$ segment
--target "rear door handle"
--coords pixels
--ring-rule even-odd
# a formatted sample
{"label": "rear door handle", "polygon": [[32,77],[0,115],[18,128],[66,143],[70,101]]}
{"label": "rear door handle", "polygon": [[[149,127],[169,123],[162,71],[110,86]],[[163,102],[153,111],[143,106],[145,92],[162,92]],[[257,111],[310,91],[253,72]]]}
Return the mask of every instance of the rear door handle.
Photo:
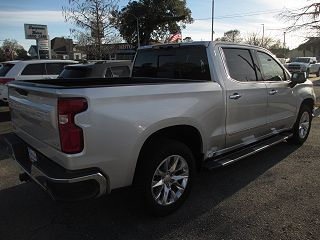
{"label": "rear door handle", "polygon": [[274,95],[278,93],[278,90],[272,89],[274,90],[269,91],[270,96],[271,95]]}
{"label": "rear door handle", "polygon": [[230,99],[236,100],[242,97],[240,96],[242,95],[237,94],[239,93],[234,93],[234,94],[229,96]]}

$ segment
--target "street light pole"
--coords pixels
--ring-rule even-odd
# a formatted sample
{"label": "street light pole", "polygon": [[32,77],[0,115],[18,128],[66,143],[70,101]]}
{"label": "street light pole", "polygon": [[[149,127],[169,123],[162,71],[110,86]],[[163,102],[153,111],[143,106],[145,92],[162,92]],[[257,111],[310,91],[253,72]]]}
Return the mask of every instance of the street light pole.
{"label": "street light pole", "polygon": [[283,51],[284,58],[286,58],[286,32],[284,32],[284,36],[283,49],[284,53]]}
{"label": "street light pole", "polygon": [[264,37],[265,33],[264,24],[262,24],[263,28],[262,41],[262,48],[264,45]]}
{"label": "street light pole", "polygon": [[215,3],[214,0],[212,0],[212,21],[211,26],[212,24],[211,29],[211,41],[213,41],[214,29],[214,7]]}

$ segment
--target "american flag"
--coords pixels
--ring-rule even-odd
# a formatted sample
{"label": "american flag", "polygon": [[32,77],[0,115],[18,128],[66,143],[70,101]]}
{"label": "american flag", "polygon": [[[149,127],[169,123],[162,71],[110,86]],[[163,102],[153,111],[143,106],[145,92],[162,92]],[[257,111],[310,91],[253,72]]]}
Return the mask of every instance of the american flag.
{"label": "american flag", "polygon": [[169,37],[169,42],[175,42],[179,40],[182,40],[182,34],[181,33],[177,33],[172,35]]}

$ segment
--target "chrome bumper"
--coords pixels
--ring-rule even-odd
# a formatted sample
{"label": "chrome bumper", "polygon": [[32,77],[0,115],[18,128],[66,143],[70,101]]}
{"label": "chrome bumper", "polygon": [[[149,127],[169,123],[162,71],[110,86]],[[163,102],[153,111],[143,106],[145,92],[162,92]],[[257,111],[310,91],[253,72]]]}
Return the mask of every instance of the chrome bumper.
{"label": "chrome bumper", "polygon": [[[33,181],[37,183],[46,191],[47,191],[52,198],[58,200],[65,200],[70,201],[98,197],[109,192],[109,185],[107,177],[106,177],[96,169],[92,169],[71,171],[63,168],[41,154],[37,151],[37,155],[40,161],[35,162],[29,161],[28,148],[26,143],[14,134],[8,134],[5,138],[10,148],[13,157],[23,170]],[[71,196],[70,192],[78,192],[72,196]]]}

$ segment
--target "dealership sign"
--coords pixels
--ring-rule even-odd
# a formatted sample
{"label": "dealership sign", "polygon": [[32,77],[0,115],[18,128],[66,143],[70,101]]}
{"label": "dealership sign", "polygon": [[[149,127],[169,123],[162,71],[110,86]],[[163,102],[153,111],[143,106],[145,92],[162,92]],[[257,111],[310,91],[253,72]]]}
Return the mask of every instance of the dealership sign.
{"label": "dealership sign", "polygon": [[28,39],[48,39],[48,36],[47,25],[29,24],[24,24],[25,34],[25,38]]}
{"label": "dealership sign", "polygon": [[39,50],[44,50],[48,51],[49,49],[49,40],[42,39],[38,41]]}

